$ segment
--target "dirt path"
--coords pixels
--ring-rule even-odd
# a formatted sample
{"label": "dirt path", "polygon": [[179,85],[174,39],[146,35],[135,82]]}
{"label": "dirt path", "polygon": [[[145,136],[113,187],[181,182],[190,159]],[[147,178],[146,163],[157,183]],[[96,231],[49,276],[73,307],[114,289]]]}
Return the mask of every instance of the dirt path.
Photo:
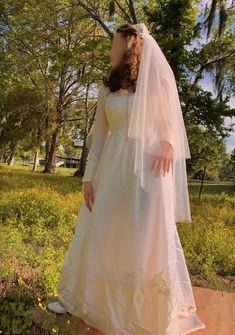
{"label": "dirt path", "polygon": [[235,335],[235,293],[230,293],[206,288],[194,287],[193,288],[194,295],[197,307],[197,313],[201,320],[205,323],[207,328],[203,330],[196,332],[190,333],[193,335]]}
{"label": "dirt path", "polygon": [[[235,335],[235,293],[231,293],[205,288],[196,287],[192,286],[197,307],[197,313],[200,318],[206,325],[206,329],[189,333],[193,335]],[[64,333],[67,335],[83,335],[81,334],[90,335],[101,335],[103,334],[89,326],[82,321],[68,314],[64,315],[60,315],[50,312],[42,312],[42,310],[38,308],[34,308],[32,311],[35,321],[40,324],[44,323],[48,323],[48,314],[52,318],[53,322],[59,326],[66,326],[68,330]],[[47,304],[49,302],[45,302],[43,305]],[[57,300],[55,299],[51,299],[50,301]]]}

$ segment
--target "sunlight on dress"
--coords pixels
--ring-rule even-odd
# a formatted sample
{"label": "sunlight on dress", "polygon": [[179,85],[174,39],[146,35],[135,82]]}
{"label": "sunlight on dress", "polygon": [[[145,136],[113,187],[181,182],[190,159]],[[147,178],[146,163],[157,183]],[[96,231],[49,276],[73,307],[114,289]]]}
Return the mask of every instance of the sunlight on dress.
{"label": "sunlight on dress", "polygon": [[[164,177],[158,177],[159,191],[154,198],[140,187],[139,178],[133,173],[134,163],[134,140],[127,137],[128,122],[134,95],[124,90],[112,93],[102,83],[99,89],[97,109],[94,123],[93,134],[83,181],[92,181],[95,195],[92,212],[88,210],[83,199],[80,207],[74,236],[66,253],[58,286],[58,299],[72,315],[80,317],[89,325],[108,335],[185,335],[191,332],[205,328],[205,324],[198,318],[190,279],[175,222],[174,213],[171,169]],[[170,289],[169,282],[173,284],[174,289]]]}

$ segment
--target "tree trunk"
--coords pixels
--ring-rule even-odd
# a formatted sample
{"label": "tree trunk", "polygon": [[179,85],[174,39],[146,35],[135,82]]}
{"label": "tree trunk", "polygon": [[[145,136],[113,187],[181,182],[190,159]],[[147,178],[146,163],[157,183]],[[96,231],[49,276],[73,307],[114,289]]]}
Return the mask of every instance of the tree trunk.
{"label": "tree trunk", "polygon": [[34,158],[33,168],[32,171],[36,171],[37,163],[37,161],[39,153],[39,148],[36,148]]}
{"label": "tree trunk", "polygon": [[200,199],[202,191],[204,180],[205,179],[206,165],[204,167],[203,174],[202,178],[199,192],[199,196],[198,199]]}
{"label": "tree trunk", "polygon": [[8,158],[7,163],[9,165],[13,165],[13,160],[15,151],[17,144],[17,140],[13,141],[10,143],[10,154]]}
{"label": "tree trunk", "polygon": [[58,126],[54,131],[52,135],[52,138],[50,148],[47,159],[46,158],[44,173],[55,173],[56,165],[55,163],[56,149],[58,142],[59,136],[59,132],[60,130]]}
{"label": "tree trunk", "polygon": [[[47,137],[45,143],[45,162],[47,162],[49,154],[50,146],[50,142],[48,136]],[[48,133],[49,129],[49,123],[48,116],[45,121],[46,134]]]}
{"label": "tree trunk", "polygon": [[74,176],[77,176],[82,177],[84,173],[85,169],[87,155],[89,151],[86,145],[85,146],[85,141],[84,139],[82,150],[82,152],[79,164],[79,168],[75,171]]}
{"label": "tree trunk", "polygon": [[2,147],[0,158],[0,162],[4,162],[5,163],[7,158],[6,151],[6,147],[4,144]]}
{"label": "tree trunk", "polygon": [[45,166],[46,164],[46,163],[48,160],[50,148],[50,143],[49,139],[46,140],[45,149]]}
{"label": "tree trunk", "polygon": [[44,173],[55,173],[56,167],[56,151],[58,143],[60,131],[63,123],[63,117],[64,107],[63,109],[64,104],[65,84],[65,73],[66,73],[65,69],[63,70],[61,74],[60,83],[60,90],[58,100],[56,107],[56,125],[54,130],[52,134],[52,137],[49,150],[48,152],[48,156],[46,157],[45,168],[43,172]]}

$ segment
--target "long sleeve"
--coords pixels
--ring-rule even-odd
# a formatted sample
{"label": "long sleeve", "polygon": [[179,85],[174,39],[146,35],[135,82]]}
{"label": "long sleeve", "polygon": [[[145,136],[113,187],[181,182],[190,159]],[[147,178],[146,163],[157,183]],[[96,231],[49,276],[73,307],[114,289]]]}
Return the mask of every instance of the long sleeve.
{"label": "long sleeve", "polygon": [[91,181],[93,178],[97,168],[102,152],[103,148],[109,128],[109,127],[105,111],[105,100],[106,88],[103,83],[99,87],[97,103],[95,118],[94,122],[92,126],[92,137],[86,164],[85,171],[83,176],[82,181]]}
{"label": "long sleeve", "polygon": [[162,91],[162,95],[160,99],[161,109],[159,109],[165,112],[158,119],[158,132],[159,136],[162,140],[166,141],[171,144],[172,148],[174,148],[174,141],[175,143],[174,136],[174,131],[171,118],[173,117],[173,111],[169,94],[168,84],[169,85],[168,81],[162,78],[161,83],[162,88],[164,88]]}

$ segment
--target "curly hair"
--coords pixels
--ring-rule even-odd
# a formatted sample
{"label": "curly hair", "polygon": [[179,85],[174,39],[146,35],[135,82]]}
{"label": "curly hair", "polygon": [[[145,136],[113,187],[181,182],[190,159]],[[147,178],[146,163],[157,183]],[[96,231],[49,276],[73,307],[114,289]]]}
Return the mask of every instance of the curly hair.
{"label": "curly hair", "polygon": [[120,25],[116,31],[117,34],[119,31],[126,40],[133,36],[133,41],[131,45],[131,48],[126,50],[118,66],[111,69],[108,77],[103,75],[103,81],[104,85],[109,87],[111,92],[119,91],[117,90],[122,89],[130,89],[135,93],[137,81],[140,63],[142,52],[143,43],[143,39],[140,34],[138,30],[131,24],[127,23],[127,24]]}

